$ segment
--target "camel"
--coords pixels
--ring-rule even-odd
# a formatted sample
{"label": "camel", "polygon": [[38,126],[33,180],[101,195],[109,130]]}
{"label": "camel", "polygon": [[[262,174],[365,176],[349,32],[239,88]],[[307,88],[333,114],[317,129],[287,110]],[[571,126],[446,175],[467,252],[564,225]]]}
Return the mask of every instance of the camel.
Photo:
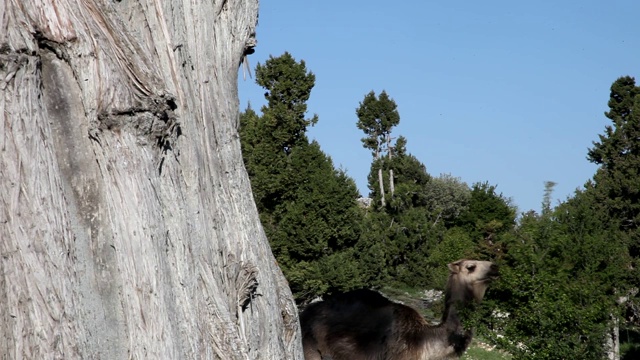
{"label": "camel", "polygon": [[370,290],[358,290],[331,296],[325,300],[310,304],[301,314],[302,335],[305,360],[423,360],[458,359],[468,347],[472,338],[472,331],[463,328],[458,311],[468,304],[481,301],[491,281],[498,277],[498,268],[493,262],[462,259],[449,264],[450,273],[445,292],[445,310],[439,325],[430,325],[414,308],[391,301],[376,291]]}

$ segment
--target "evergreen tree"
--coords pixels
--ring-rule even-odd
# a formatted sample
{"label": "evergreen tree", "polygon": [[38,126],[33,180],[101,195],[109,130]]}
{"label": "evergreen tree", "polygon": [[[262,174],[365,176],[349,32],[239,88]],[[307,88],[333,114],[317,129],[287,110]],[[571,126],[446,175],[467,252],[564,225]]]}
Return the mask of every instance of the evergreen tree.
{"label": "evergreen tree", "polygon": [[[291,188],[288,199],[277,206],[273,214],[273,220],[276,226],[273,232],[269,235],[274,253],[289,280],[293,292],[300,301],[310,300],[321,294],[335,290],[347,290],[364,285],[358,274],[358,265],[352,251],[360,235],[361,217],[356,202],[359,195],[354,181],[343,172],[334,168],[330,158],[321,151],[318,143],[314,141],[310,144],[297,146],[291,154],[291,183],[296,185]],[[340,267],[332,266],[337,263],[341,263]]]}
{"label": "evergreen tree", "polygon": [[249,106],[244,113],[240,113],[240,130],[243,160],[250,178],[253,192],[259,212],[263,216],[273,210],[283,197],[286,189],[283,183],[283,170],[287,165],[288,160],[283,148],[272,137],[268,135],[270,127],[265,124],[257,113]]}
{"label": "evergreen tree", "polygon": [[406,140],[403,136],[399,136],[395,144],[395,156],[390,159],[386,157],[375,160],[372,164],[368,179],[369,188],[372,189],[370,196],[376,204],[382,199],[382,194],[378,191],[380,178],[378,174],[382,173],[382,182],[389,184],[393,182],[396,190],[393,195],[388,194],[389,201],[385,203],[385,207],[380,210],[396,214],[413,207],[421,207],[426,205],[427,201],[425,197],[425,188],[431,179],[430,175],[427,173],[426,168],[417,158],[406,151]]}
{"label": "evergreen tree", "polygon": [[395,102],[384,91],[377,97],[373,91],[367,94],[357,109],[358,121],[357,125],[367,135],[362,140],[364,147],[372,151],[373,159],[368,180],[370,195],[374,204],[379,204],[367,216],[365,229],[367,229],[359,245],[363,249],[362,254],[375,263],[377,277],[373,276],[372,281],[392,283],[402,286],[427,286],[432,278],[428,268],[424,266],[429,250],[438,243],[443,229],[435,228],[430,221],[430,213],[426,206],[428,201],[425,189],[431,179],[424,165],[406,150],[406,138],[399,136],[395,142],[391,135],[392,128],[399,124],[400,119]]}
{"label": "evergreen tree", "polygon": [[[575,196],[555,209],[544,206],[541,215],[531,212],[524,214],[514,230],[500,237],[501,247],[504,253],[501,257],[501,278],[493,289],[488,302],[510,316],[502,319],[487,317],[492,323],[488,325],[502,330],[504,337],[503,345],[519,359],[602,359],[606,353],[605,345],[612,313],[615,308],[615,287],[624,263],[624,250],[618,242],[608,240],[610,233],[600,226],[598,217],[593,211],[592,200],[587,192],[577,192]],[[543,203],[547,204],[553,186],[548,182]]]}
{"label": "evergreen tree", "polygon": [[307,104],[311,91],[315,84],[315,75],[307,70],[304,60],[297,62],[287,51],[283,55],[275,58],[271,56],[264,65],[258,64],[256,68],[256,83],[266,89],[265,96],[268,103],[262,109],[263,117],[262,121],[268,129],[272,138],[285,154],[289,154],[295,145],[308,142],[306,135],[307,126],[316,124],[318,118],[316,114],[310,119],[306,119]]}
{"label": "evergreen tree", "polygon": [[[383,179],[384,167],[385,169],[383,158],[385,155],[389,161],[393,156],[393,150],[391,132],[393,128],[398,125],[400,118],[395,101],[389,97],[384,90],[379,96],[375,96],[375,92],[371,91],[365,97],[356,110],[358,118],[357,126],[365,133],[366,137],[361,139],[364,147],[372,151],[373,158],[373,162],[378,164],[377,173],[378,179],[376,189],[369,187],[372,192],[379,190],[379,199],[383,208],[386,204],[386,200],[385,183]],[[389,193],[393,196],[394,190],[394,181],[393,170],[389,168],[388,184]]]}
{"label": "evergreen tree", "polygon": [[361,280],[359,264],[354,253],[354,247],[360,235],[361,213],[355,202],[359,195],[354,181],[342,171],[335,169],[331,160],[320,148],[316,142],[309,143],[306,133],[307,127],[317,121],[317,116],[306,120],[307,102],[316,77],[307,70],[303,61],[297,62],[290,54],[286,53],[279,57],[272,57],[263,65],[258,65],[256,71],[256,82],[267,90],[265,94],[267,101],[260,116],[249,107],[240,117],[240,130],[243,156],[251,181],[262,223],[275,255],[298,301],[305,302],[334,289],[346,290],[364,285]]}
{"label": "evergreen tree", "polygon": [[[612,123],[605,127],[604,134],[599,135],[599,139],[588,152],[588,159],[600,166],[592,180],[585,185],[585,198],[591,199],[590,205],[601,226],[607,230],[606,239],[610,242],[616,242],[624,246],[627,262],[621,264],[626,270],[621,278],[616,279],[616,291],[619,297],[628,299],[623,302],[626,313],[621,324],[625,331],[632,330],[638,335],[640,326],[640,298],[637,291],[640,275],[637,270],[640,264],[640,87],[636,86],[634,78],[626,76],[618,79],[612,84],[608,105],[610,110],[604,114]],[[637,353],[640,346],[636,340],[635,348]]]}
{"label": "evergreen tree", "polygon": [[[609,349],[605,348],[606,340],[619,335],[612,332],[617,316],[626,313],[626,320],[637,319],[637,300],[632,299],[638,283],[637,267],[638,255],[638,226],[640,207],[638,192],[640,160],[640,91],[632,77],[622,77],[612,84],[609,103],[610,111],[604,113],[612,122],[589,151],[588,159],[600,166],[592,181],[556,209],[551,209],[550,198],[554,183],[547,183],[541,216],[531,212],[524,215],[513,233],[502,237],[504,269],[502,279],[496,289],[500,305],[510,313],[512,318],[504,324],[505,336],[512,343],[521,342],[527,346],[511,349],[521,358],[566,358],[601,359]],[[618,302],[626,298],[625,307],[618,306]],[[633,324],[621,324],[627,327]]]}
{"label": "evergreen tree", "polygon": [[545,183],[545,187],[543,199],[542,204],[542,215],[546,215],[551,212],[552,207],[551,202],[553,190],[556,184],[555,182],[551,181],[546,181]]}
{"label": "evergreen tree", "polygon": [[500,243],[498,240],[501,235],[509,232],[515,226],[516,210],[509,199],[496,192],[496,186],[485,183],[477,183],[472,186],[471,195],[468,206],[455,221],[456,226],[461,227],[467,231],[475,243],[478,244],[478,256],[482,257],[482,255],[492,257],[499,255],[500,249]]}
{"label": "evergreen tree", "polygon": [[272,212],[277,204],[281,203],[290,192],[291,182],[285,170],[289,165],[289,156],[295,146],[308,143],[306,132],[307,126],[315,124],[317,120],[316,114],[310,119],[305,118],[307,107],[306,102],[315,83],[315,75],[307,70],[304,61],[298,62],[286,51],[282,56],[269,58],[264,65],[258,64],[256,68],[256,82],[266,89],[265,97],[268,102],[261,110],[263,116],[258,116],[250,107],[240,117],[240,129],[244,160],[252,182],[252,187],[258,208],[261,214]]}
{"label": "evergreen tree", "polygon": [[355,247],[359,261],[363,264],[361,275],[364,282],[374,287],[379,288],[388,285],[394,280],[395,269],[388,266],[392,262],[393,255],[388,247],[390,240],[388,234],[391,222],[389,215],[383,212],[373,211],[366,211],[363,221],[363,230],[360,238]]}
{"label": "evergreen tree", "polygon": [[596,201],[603,209],[606,214],[604,221],[610,225],[619,229],[625,236],[631,255],[636,259],[640,258],[640,96],[640,88],[636,86],[634,78],[628,76],[619,78],[612,84],[609,103],[610,111],[604,114],[613,123],[605,128],[605,134],[599,136],[600,140],[588,151],[588,159],[600,166],[595,176],[590,190],[596,197]]}

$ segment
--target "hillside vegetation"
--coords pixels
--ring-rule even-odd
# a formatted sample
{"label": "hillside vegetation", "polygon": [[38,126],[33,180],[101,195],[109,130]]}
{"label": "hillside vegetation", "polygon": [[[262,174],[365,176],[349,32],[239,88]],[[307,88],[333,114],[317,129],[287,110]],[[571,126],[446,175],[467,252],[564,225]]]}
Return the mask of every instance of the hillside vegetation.
{"label": "hillside vegetation", "polygon": [[270,245],[300,305],[325,294],[362,287],[379,288],[385,287],[418,293],[426,289],[443,289],[447,277],[447,263],[462,258],[490,259],[501,266],[502,278],[491,288],[472,321],[480,338],[498,350],[488,352],[477,347],[470,349],[467,359],[495,359],[511,353],[515,359],[602,359],[609,350],[608,341],[622,333],[624,359],[638,358],[638,308],[638,263],[640,255],[640,109],[639,88],[632,77],[621,77],[612,84],[607,117],[612,121],[586,155],[600,168],[574,195],[555,207],[550,204],[554,183],[547,182],[540,212],[518,212],[509,199],[486,181],[469,185],[451,174],[429,175],[424,164],[409,152],[406,138],[393,132],[401,120],[395,101],[384,91],[367,93],[359,104],[354,104],[354,125],[363,131],[362,145],[372,153],[368,180],[370,205],[364,206],[354,182],[343,170],[337,169],[318,143],[307,139],[306,129],[321,120],[317,114],[307,118],[307,103],[316,79],[303,62],[286,53],[257,66],[256,82],[265,89],[266,104],[258,112],[248,107],[241,115],[241,137],[245,164],[251,178],[253,192]]}

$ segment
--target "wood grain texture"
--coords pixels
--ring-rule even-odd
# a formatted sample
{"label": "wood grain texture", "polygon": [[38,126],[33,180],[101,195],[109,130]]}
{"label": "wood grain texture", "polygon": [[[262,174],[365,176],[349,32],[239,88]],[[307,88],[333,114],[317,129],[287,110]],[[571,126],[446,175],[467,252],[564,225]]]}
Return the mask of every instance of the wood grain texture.
{"label": "wood grain texture", "polygon": [[279,359],[302,358],[297,311],[285,279],[276,264],[261,227],[242,160],[237,129],[237,71],[247,43],[253,45],[258,1],[224,0],[161,1],[157,0],[4,0],[0,7],[0,94],[0,306],[0,348],[8,359],[53,358]]}

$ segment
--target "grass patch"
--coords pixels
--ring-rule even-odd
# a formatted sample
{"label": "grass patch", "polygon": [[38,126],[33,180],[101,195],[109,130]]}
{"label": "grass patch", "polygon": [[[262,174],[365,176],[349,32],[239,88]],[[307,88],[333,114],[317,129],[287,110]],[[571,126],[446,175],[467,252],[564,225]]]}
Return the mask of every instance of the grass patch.
{"label": "grass patch", "polygon": [[436,306],[430,307],[426,307],[424,303],[421,300],[424,290],[412,288],[399,288],[385,287],[379,291],[392,300],[409,306],[415,309],[424,317],[429,321],[436,322],[440,319],[442,312],[443,304],[436,304]]}
{"label": "grass patch", "polygon": [[463,360],[511,360],[513,357],[498,350],[489,350],[483,346],[476,340],[474,340],[469,348],[461,358]]}

